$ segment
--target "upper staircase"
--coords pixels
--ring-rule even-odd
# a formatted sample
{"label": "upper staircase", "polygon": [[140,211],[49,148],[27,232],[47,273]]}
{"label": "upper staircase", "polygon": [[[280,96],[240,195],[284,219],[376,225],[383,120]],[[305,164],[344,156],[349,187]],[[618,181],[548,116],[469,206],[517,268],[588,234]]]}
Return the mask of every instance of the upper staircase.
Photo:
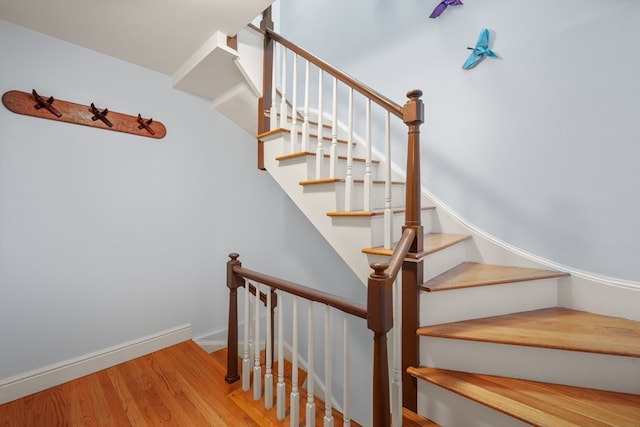
{"label": "upper staircase", "polygon": [[[491,239],[461,221],[427,192],[420,191],[418,228],[423,231],[418,250],[410,252],[404,263],[408,267],[397,295],[404,311],[419,310],[414,328],[402,323],[402,362],[394,362],[392,387],[403,397],[402,405],[444,426],[601,426],[640,426],[640,292],[634,288],[619,288],[604,281],[563,271]],[[393,166],[388,154],[372,149],[369,123],[364,136],[354,130],[351,116],[336,115],[336,100],[328,109],[321,101],[324,91],[321,71],[316,109],[298,106],[301,91],[309,92],[308,73],[306,83],[296,82],[298,57],[319,66],[334,82],[333,96],[343,75],[317,64],[318,60],[263,27],[265,37],[284,46],[274,69],[266,72],[265,91],[285,73],[277,90],[273,88],[270,105],[260,104],[270,127],[258,133],[263,167],[268,172],[366,285],[371,263],[387,263],[406,222],[405,211],[413,209],[404,172]],[[294,65],[285,61],[294,53]],[[407,104],[416,101],[414,91]],[[398,378],[406,371],[401,386]]]}

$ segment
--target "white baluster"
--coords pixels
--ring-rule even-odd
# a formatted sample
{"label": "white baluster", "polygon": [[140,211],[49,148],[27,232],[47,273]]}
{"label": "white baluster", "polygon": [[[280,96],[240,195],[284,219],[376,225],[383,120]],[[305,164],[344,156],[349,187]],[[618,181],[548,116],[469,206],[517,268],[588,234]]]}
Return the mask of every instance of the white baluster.
{"label": "white baluster", "polygon": [[343,408],[343,427],[350,427],[350,386],[349,363],[349,334],[348,330],[349,326],[349,320],[348,315],[344,312],[343,327],[343,381],[344,385]]}
{"label": "white baluster", "polygon": [[385,192],[384,229],[384,247],[389,250],[392,246],[393,241],[392,228],[392,193],[391,160],[391,142],[390,119],[390,112],[386,111],[385,129],[386,151],[385,185]]}
{"label": "white baluster", "polygon": [[325,406],[324,427],[334,427],[334,419],[332,413],[332,385],[331,381],[332,377],[331,361],[332,357],[331,350],[331,330],[330,309],[329,305],[325,305],[325,314],[324,318],[325,322],[325,365]]}
{"label": "white baluster", "polygon": [[[250,367],[253,364],[255,352],[254,336],[255,322],[254,320],[255,316],[254,310],[255,308],[255,303],[253,300],[251,294],[249,297],[251,302],[249,310],[249,363]],[[250,292],[251,283],[247,281],[247,292]],[[252,372],[251,368],[249,370],[249,376]],[[252,382],[249,380],[249,384]]]}
{"label": "white baluster", "polygon": [[270,118],[270,130],[274,130],[278,127],[277,104],[277,90],[276,86],[277,78],[277,70],[278,72],[276,56],[278,49],[274,47],[274,55],[272,67],[271,97],[271,103],[269,112]]}
{"label": "white baluster", "polygon": [[246,392],[250,387],[250,376],[251,372],[250,365],[251,361],[249,348],[250,334],[250,313],[251,309],[249,301],[250,292],[249,288],[250,284],[246,281],[245,285],[244,304],[244,332],[243,343],[244,349],[243,349],[242,372],[242,390]]}
{"label": "white baluster", "polygon": [[314,388],[315,382],[314,359],[314,348],[313,344],[314,340],[313,317],[313,305],[312,301],[308,301],[307,320],[308,360],[307,389],[306,418],[306,427],[315,427],[315,411]]}
{"label": "white baluster", "polygon": [[338,122],[337,113],[337,90],[338,80],[334,76],[333,80],[332,105],[332,115],[333,119],[332,124],[332,138],[331,142],[330,155],[329,177],[334,179],[336,175],[337,153],[337,120]]}
{"label": "white baluster", "polygon": [[267,286],[266,293],[266,311],[267,315],[266,330],[266,337],[265,354],[266,358],[264,383],[265,397],[265,408],[270,410],[273,406],[273,385],[272,362],[272,321],[273,323],[272,314],[272,292],[271,288]]}
{"label": "white baluster", "polygon": [[372,150],[371,127],[371,100],[367,98],[366,105],[366,155],[364,181],[364,204],[363,211],[371,211],[372,208],[371,203],[372,175]]}
{"label": "white baluster", "polygon": [[393,298],[393,309],[394,313],[393,332],[393,359],[392,363],[393,368],[391,392],[391,401],[392,423],[393,427],[402,427],[402,338],[402,326],[401,322],[402,316],[402,289],[399,277],[397,277],[394,283]]}
{"label": "white baluster", "polygon": [[323,70],[319,68],[318,77],[318,112],[317,125],[318,129],[316,154],[316,170],[315,179],[321,179],[323,170],[324,159],[323,138]]}
{"label": "white baluster", "polygon": [[350,212],[352,208],[353,180],[353,88],[349,87],[348,92],[348,125],[347,148],[347,160],[345,184],[345,211]]}
{"label": "white baluster", "polygon": [[284,304],[283,295],[280,291],[278,294],[279,299],[278,308],[278,330],[277,334],[278,344],[278,378],[276,398],[277,410],[277,416],[278,420],[284,420],[286,413],[285,391],[284,374],[284,356],[283,345],[284,341],[283,318],[283,306]]}
{"label": "white baluster", "polygon": [[298,56],[294,51],[293,62],[293,67],[292,74],[293,72],[292,83],[292,123],[290,133],[290,152],[292,153],[296,152],[297,142],[298,137],[297,124],[298,120],[297,113],[297,76],[298,72],[297,70]]}
{"label": "white baluster", "polygon": [[260,284],[256,282],[255,287],[256,294],[255,295],[255,328],[254,335],[255,333],[254,354],[253,385],[253,396],[254,400],[259,400],[261,397],[262,382],[261,378],[260,347],[260,323],[259,325],[260,317],[260,297],[259,299],[260,291]]}
{"label": "white baluster", "polygon": [[301,151],[304,152],[308,150],[309,140],[309,107],[310,69],[310,65],[309,61],[305,59],[305,67],[304,108],[303,114],[302,135],[302,144]]}
{"label": "white baluster", "polygon": [[299,427],[300,418],[299,411],[300,407],[298,385],[298,329],[297,331],[298,323],[298,314],[297,297],[293,295],[293,303],[292,324],[293,328],[292,343],[292,387],[290,395],[290,427]]}
{"label": "white baluster", "polygon": [[288,126],[287,114],[288,106],[287,108],[286,89],[287,83],[286,79],[287,73],[287,67],[286,63],[287,51],[285,47],[281,46],[282,65],[281,76],[281,91],[280,114],[280,128],[286,129]]}

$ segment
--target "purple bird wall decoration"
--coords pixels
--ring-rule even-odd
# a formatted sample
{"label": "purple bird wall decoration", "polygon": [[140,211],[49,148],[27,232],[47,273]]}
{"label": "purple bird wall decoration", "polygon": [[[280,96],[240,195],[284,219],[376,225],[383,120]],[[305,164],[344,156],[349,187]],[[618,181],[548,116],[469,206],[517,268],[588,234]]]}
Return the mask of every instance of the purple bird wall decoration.
{"label": "purple bird wall decoration", "polygon": [[476,66],[485,56],[493,58],[499,58],[499,56],[489,48],[489,43],[490,33],[486,28],[481,31],[475,47],[474,48],[468,47],[466,48],[472,50],[472,52],[469,56],[461,68],[466,69],[470,69]]}
{"label": "purple bird wall decoration", "polygon": [[460,0],[443,0],[437,5],[433,11],[430,16],[430,18],[435,18],[439,17],[444,10],[447,9],[448,6],[452,6],[463,5],[462,1]]}

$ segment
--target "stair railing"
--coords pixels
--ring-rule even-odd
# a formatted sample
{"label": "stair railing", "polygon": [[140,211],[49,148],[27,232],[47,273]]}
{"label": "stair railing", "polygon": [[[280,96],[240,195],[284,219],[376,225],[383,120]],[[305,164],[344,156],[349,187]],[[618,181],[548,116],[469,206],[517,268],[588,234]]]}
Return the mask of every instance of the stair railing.
{"label": "stair railing", "polygon": [[[407,114],[415,110],[414,104],[421,103],[419,91],[409,92],[409,100],[405,106],[401,106],[281,36],[272,30],[270,18],[260,26],[265,37],[263,95],[259,103],[259,111],[264,115],[259,122],[259,135],[280,129],[289,132],[289,150],[281,154],[308,153],[316,156],[315,174],[309,179],[345,181],[345,193],[341,211],[349,212],[356,211],[370,212],[376,209],[382,209],[384,214],[382,242],[373,242],[390,249],[394,242],[392,220],[393,210],[404,205],[403,194],[393,191],[397,186],[392,173],[392,139],[398,132],[392,132],[401,122],[392,122],[392,116],[400,119],[406,123]],[[344,170],[337,169],[337,160],[340,155],[337,145],[346,144],[346,166]],[[378,202],[373,199],[372,186],[384,184],[384,200]],[[383,159],[374,159],[374,142]],[[259,165],[263,168],[262,154],[259,150]],[[311,120],[318,131],[312,135]],[[356,189],[353,183],[357,183],[362,189]],[[346,141],[337,138],[341,133]]]}
{"label": "stair railing", "polygon": [[[289,398],[289,414],[291,426],[298,426],[300,422],[300,393],[298,387],[298,339],[304,332],[297,329],[299,321],[298,312],[300,300],[307,301],[307,380],[306,427],[315,427],[314,354],[317,350],[314,346],[316,328],[314,324],[313,307],[318,305],[324,308],[324,345],[325,353],[324,404],[325,408],[324,427],[334,426],[332,406],[332,383],[331,350],[335,344],[332,340],[331,311],[343,312],[343,339],[341,356],[345,362],[344,377],[343,426],[350,426],[349,335],[349,315],[367,320],[367,326],[374,334],[373,363],[372,418],[374,427],[387,427],[391,425],[389,374],[387,351],[387,334],[393,326],[393,285],[395,278],[415,236],[414,229],[406,229],[389,265],[375,263],[368,281],[367,306],[331,294],[244,268],[239,260],[239,254],[232,253],[227,264],[227,285],[229,292],[228,352],[226,381],[232,383],[241,379],[243,390],[248,391],[252,383],[254,400],[259,400],[264,397],[265,408],[270,409],[274,406],[274,388],[277,418],[281,420],[287,415],[284,376],[284,337],[287,333],[283,326],[285,295],[292,297],[291,342],[292,386]],[[244,328],[242,363],[242,373],[239,369],[238,292],[239,288],[244,288]],[[264,346],[264,364],[260,355],[260,297],[266,298],[266,318]],[[248,313],[254,305],[253,356],[249,354],[248,345],[250,320]],[[273,340],[274,327],[276,323],[277,382],[274,386]],[[252,294],[256,296],[253,304],[249,302]],[[278,305],[273,304],[273,298],[278,298]],[[278,320],[274,319],[274,307]]]}
{"label": "stair railing", "polygon": [[[408,101],[401,106],[281,36],[274,31],[270,7],[264,13],[259,27],[264,36],[263,93],[258,106],[259,121],[258,130],[260,136],[280,129],[290,133],[289,153],[310,152],[316,155],[315,180],[344,180],[344,201],[342,207],[344,211],[372,211],[378,202],[373,200],[371,188],[384,180],[383,221],[383,236],[380,242],[373,240],[372,246],[380,245],[389,250],[394,245],[393,226],[393,212],[396,207],[405,205],[405,218],[403,229],[413,228],[415,236],[409,250],[410,260],[402,263],[401,286],[397,287],[397,306],[393,310],[401,319],[401,353],[394,349],[394,356],[399,353],[402,360],[394,364],[402,374],[402,406],[415,411],[417,407],[417,381],[405,372],[409,366],[418,366],[419,356],[418,338],[415,332],[419,325],[419,287],[423,281],[423,227],[421,221],[420,128],[424,120],[424,108],[421,90],[407,92]],[[391,132],[397,129],[398,121],[392,121],[392,116],[401,119],[407,130],[406,172],[404,197],[394,193],[395,184],[392,178],[392,138],[400,132]],[[383,147],[383,170],[376,171],[378,163],[372,158],[373,137],[383,134]],[[346,136],[346,167],[344,171],[337,170],[338,136],[341,130]],[[317,135],[310,134],[311,106],[311,86],[317,87],[316,107]],[[258,137],[258,166],[264,169],[263,142]],[[379,117],[384,123],[384,131],[372,131]],[[330,95],[325,94],[324,86],[325,76],[331,83]],[[346,100],[338,100],[339,94],[346,91]],[[324,139],[330,140],[330,149],[325,149]],[[318,76],[315,84],[310,83],[312,74]],[[355,183],[362,184],[362,190],[356,191]],[[330,96],[331,102],[324,103],[324,96]],[[361,101],[357,109],[354,94]],[[324,105],[331,105],[331,111],[325,111]],[[356,168],[362,162],[365,168]],[[316,138],[315,148],[311,138]],[[362,109],[364,119],[359,118]]]}

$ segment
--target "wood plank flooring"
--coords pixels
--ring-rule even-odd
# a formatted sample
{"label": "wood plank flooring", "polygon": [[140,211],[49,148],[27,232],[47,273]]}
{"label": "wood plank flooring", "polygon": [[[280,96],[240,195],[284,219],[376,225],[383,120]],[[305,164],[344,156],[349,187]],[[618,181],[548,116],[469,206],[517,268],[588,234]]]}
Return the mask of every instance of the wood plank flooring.
{"label": "wood plank flooring", "polygon": [[431,326],[418,329],[418,335],[446,338],[469,340],[587,352],[625,356],[640,357],[640,322],[557,307],[538,310]]}
{"label": "wood plank flooring", "polygon": [[[224,380],[226,369],[226,352],[221,352],[214,357],[206,353],[191,340],[107,369],[0,406],[0,427],[111,426],[217,426],[223,427],[252,426],[289,426],[289,419],[278,421],[274,411],[266,411],[262,402],[253,402],[252,393],[242,392],[240,382],[229,385]],[[320,425],[325,409],[321,406],[316,409],[316,425]],[[341,425],[342,419],[338,418],[335,425]],[[301,402],[306,403],[306,397],[301,397]]]}
{"label": "wood plank flooring", "polygon": [[621,427],[640,427],[640,396],[630,394],[618,393],[536,382],[493,376],[459,372],[432,368],[409,368],[408,372],[416,377],[440,386],[535,426],[592,427],[612,426]]}
{"label": "wood plank flooring", "polygon": [[[262,401],[253,401],[252,392],[242,392],[240,381],[228,385],[224,380],[227,356],[225,349],[209,355],[192,341],[186,341],[162,350],[5,404],[0,406],[0,427],[112,426],[117,427],[138,426],[239,427],[290,427],[289,417],[279,422],[275,410],[266,410]],[[410,427],[425,426],[438,426],[419,416],[408,414],[410,420],[405,425]],[[324,404],[316,399],[316,426],[323,426]],[[300,388],[301,426],[305,421],[306,393]],[[285,377],[287,397],[291,388],[291,364],[285,363]],[[333,411],[335,426],[341,426],[343,422],[340,412]],[[299,383],[305,382],[306,373],[299,371]],[[360,425],[352,421],[351,425],[355,427]]]}

